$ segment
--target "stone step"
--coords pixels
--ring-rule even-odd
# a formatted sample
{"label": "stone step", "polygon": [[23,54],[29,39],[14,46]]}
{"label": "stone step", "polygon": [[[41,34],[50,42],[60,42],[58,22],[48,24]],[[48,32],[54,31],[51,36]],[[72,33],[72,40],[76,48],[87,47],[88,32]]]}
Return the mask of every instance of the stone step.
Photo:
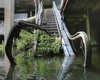
{"label": "stone step", "polygon": [[41,19],[44,21],[52,21],[50,22],[54,21],[55,23],[55,19],[51,19],[47,18],[48,19]]}
{"label": "stone step", "polygon": [[58,33],[58,31],[56,30],[46,30],[50,33]]}
{"label": "stone step", "polygon": [[55,23],[56,25],[56,22],[51,20],[52,21],[43,21],[42,24],[54,24]]}

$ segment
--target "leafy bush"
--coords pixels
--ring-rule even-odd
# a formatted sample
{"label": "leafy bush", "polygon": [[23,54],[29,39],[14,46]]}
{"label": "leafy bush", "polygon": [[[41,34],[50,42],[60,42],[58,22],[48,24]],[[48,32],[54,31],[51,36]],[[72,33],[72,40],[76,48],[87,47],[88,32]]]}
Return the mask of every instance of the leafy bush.
{"label": "leafy bush", "polygon": [[50,36],[46,34],[42,33],[41,33],[39,37],[39,41],[37,49],[37,53],[36,51],[37,54],[41,54],[41,53],[45,55],[46,54],[56,53],[60,53],[61,46],[61,42],[60,38],[59,38],[55,36]]}
{"label": "leafy bush", "polygon": [[3,44],[4,46],[3,41],[1,45],[0,43],[0,56],[4,55],[3,54],[4,47]]}
{"label": "leafy bush", "polygon": [[0,43],[0,56],[2,53],[2,45]]}
{"label": "leafy bush", "polygon": [[54,53],[59,53],[60,51],[61,46],[61,42],[60,39],[54,36],[50,36],[40,31],[38,32],[40,32],[38,46],[37,45],[37,50],[35,51],[33,50],[34,44],[34,39],[36,39],[37,34],[33,33],[33,34],[29,32],[28,32],[25,30],[21,30],[20,35],[20,37],[16,40],[17,50],[19,54],[19,52],[23,52],[24,51],[27,55],[28,56],[30,52],[30,54],[31,56],[34,52],[34,55],[40,54],[43,55]]}
{"label": "leafy bush", "polygon": [[22,48],[26,49],[24,48],[30,45],[34,46],[33,45],[34,35],[30,33],[25,30],[21,30],[20,34],[20,38],[18,38],[16,42],[17,47],[18,51],[20,49],[24,49]]}

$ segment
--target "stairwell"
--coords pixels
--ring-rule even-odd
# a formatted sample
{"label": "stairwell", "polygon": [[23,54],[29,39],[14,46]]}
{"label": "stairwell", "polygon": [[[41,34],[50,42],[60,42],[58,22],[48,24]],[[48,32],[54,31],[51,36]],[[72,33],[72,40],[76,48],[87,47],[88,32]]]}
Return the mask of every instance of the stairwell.
{"label": "stairwell", "polygon": [[44,9],[44,11],[42,20],[42,24],[43,28],[47,30],[51,35],[55,36],[59,36],[59,35],[56,23],[54,15],[52,8],[48,9]]}

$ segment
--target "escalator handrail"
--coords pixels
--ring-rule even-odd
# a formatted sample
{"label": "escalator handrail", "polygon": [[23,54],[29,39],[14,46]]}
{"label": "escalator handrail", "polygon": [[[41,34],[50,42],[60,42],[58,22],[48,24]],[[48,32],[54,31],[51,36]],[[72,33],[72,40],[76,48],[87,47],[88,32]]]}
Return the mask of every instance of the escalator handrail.
{"label": "escalator handrail", "polygon": [[61,30],[63,29],[65,32],[67,37],[71,40],[75,40],[79,38],[81,38],[83,42],[84,50],[84,57],[85,61],[84,59],[84,65],[82,66],[86,67],[87,57],[87,53],[90,51],[87,51],[91,49],[89,49],[90,47],[90,41],[87,35],[84,31],[80,31],[73,35],[70,34],[63,20],[62,21],[62,17],[56,6],[55,2],[53,0],[53,5],[56,17],[57,17],[57,21]]}

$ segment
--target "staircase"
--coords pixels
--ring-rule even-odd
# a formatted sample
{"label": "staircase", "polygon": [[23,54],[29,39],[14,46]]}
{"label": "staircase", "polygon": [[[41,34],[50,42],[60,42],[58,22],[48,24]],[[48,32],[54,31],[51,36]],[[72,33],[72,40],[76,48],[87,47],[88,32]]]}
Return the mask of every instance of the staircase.
{"label": "staircase", "polygon": [[42,20],[42,24],[43,28],[47,30],[50,34],[54,36],[55,34],[55,36],[59,36],[59,35],[58,31],[57,26],[54,15],[53,11],[50,7],[50,9],[44,9],[43,17]]}

